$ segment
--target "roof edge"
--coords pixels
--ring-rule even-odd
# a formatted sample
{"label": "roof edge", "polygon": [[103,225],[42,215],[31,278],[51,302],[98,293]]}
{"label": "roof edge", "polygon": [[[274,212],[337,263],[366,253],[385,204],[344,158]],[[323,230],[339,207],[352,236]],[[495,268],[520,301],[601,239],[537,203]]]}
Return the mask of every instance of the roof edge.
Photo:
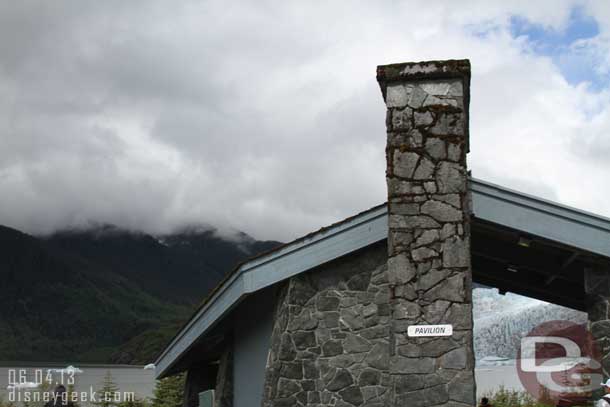
{"label": "roof edge", "polygon": [[[364,239],[350,241],[352,251],[374,242],[387,237],[387,221],[383,219],[385,226],[385,237],[382,237],[383,229],[379,218],[387,216],[387,204],[384,203],[323,228],[241,263],[217,286],[203,302],[187,323],[181,328],[155,360],[155,365],[162,367],[157,373],[158,378],[162,376],[188,348],[182,349],[171,363],[160,363],[207,311],[236,281],[240,282],[238,289],[231,293],[232,300],[239,301],[247,295],[264,287],[265,282],[255,279],[252,272],[259,268],[285,269],[279,266],[275,267],[269,264],[276,262],[280,263],[289,261],[291,255],[313,246],[323,244],[325,240],[333,238],[338,239],[339,235],[363,233],[369,235]],[[492,200],[490,205],[486,205],[483,212],[473,214],[484,220],[494,222],[494,211],[498,205],[510,205],[509,209],[521,208],[521,212],[542,214],[548,222],[554,220],[569,225],[575,225],[582,230],[586,230],[590,241],[592,236],[599,237],[608,235],[608,247],[598,244],[587,248],[572,240],[563,243],[577,247],[594,254],[610,258],[610,219],[605,217],[513,190],[488,182],[470,178],[470,184],[474,195],[478,195],[480,200]],[[274,284],[293,275],[314,267],[311,263],[303,263],[287,272],[278,272],[268,279]],[[349,248],[344,247],[334,252],[337,256],[349,253]],[[561,242],[542,232],[540,237]],[[377,229],[371,233],[370,226],[374,222]],[[226,306],[223,312],[229,312],[231,303]],[[508,221],[506,227],[516,227]],[[225,315],[219,312],[218,316]]]}

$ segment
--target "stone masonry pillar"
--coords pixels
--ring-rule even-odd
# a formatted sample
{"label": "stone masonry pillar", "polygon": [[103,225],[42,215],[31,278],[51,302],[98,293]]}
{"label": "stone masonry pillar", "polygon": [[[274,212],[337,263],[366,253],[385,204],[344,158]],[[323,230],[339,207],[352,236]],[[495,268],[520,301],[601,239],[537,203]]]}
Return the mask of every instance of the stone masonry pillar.
{"label": "stone masonry pillar", "polygon": [[[470,208],[467,177],[466,156],[468,149],[468,120],[470,65],[469,60],[451,60],[378,66],[377,76],[387,107],[387,179],[389,212],[388,261],[388,276],[391,287],[390,372],[393,383],[392,406],[475,405],[474,362],[472,328],[470,237]],[[431,325],[452,324],[454,332],[451,337],[409,337],[407,332],[410,325]]]}
{"label": "stone masonry pillar", "polygon": [[[585,269],[584,274],[584,283],[589,324],[589,328],[593,339],[596,350],[600,353],[603,372],[605,382],[610,376],[610,271],[598,269]],[[603,394],[601,387],[593,397],[594,400],[599,399]]]}

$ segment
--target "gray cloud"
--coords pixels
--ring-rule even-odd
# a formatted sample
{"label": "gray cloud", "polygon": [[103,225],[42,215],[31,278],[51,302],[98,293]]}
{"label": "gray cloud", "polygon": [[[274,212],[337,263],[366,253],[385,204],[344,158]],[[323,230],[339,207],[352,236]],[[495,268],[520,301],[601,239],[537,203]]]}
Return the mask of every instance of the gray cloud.
{"label": "gray cloud", "polygon": [[[243,230],[260,238],[289,239],[384,201],[385,195],[384,170],[384,108],[374,76],[376,64],[413,60],[470,57],[473,63],[472,146],[471,165],[476,175],[608,214],[607,191],[572,197],[581,184],[578,172],[590,171],[588,161],[599,152],[592,145],[604,145],[610,125],[608,95],[568,84],[546,57],[532,55],[523,41],[511,38],[507,27],[508,15],[519,14],[548,26],[564,27],[572,3],[532,2],[508,6],[502,3],[476,2],[468,14],[448,3],[411,2],[382,4],[366,2],[334,3],[253,2],[182,2],[140,1],[0,2],[0,223],[37,233],[94,222],[107,222],[145,231],[164,232],[188,223],[212,224],[222,228]],[[598,139],[577,150],[574,139],[594,125]],[[495,28],[486,36],[474,35],[476,25]],[[597,179],[610,176],[610,167],[604,162]],[[610,22],[600,18],[602,28]]]}

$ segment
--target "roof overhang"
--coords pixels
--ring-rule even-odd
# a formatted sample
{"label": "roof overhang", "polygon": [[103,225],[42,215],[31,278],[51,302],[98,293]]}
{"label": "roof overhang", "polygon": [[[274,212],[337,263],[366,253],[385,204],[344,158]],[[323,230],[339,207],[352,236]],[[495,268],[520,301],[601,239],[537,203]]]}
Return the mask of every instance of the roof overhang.
{"label": "roof overhang", "polygon": [[610,258],[610,219],[582,211],[505,188],[494,184],[472,179],[471,186],[474,216],[481,219],[514,229],[598,255]]}
{"label": "roof overhang", "polygon": [[[243,264],[217,288],[202,306],[165,349],[156,361],[156,373],[159,378],[171,372],[172,367],[202,335],[207,332],[234,307],[247,296],[252,293],[350,253],[386,239],[388,234],[387,207],[383,204],[283,246],[279,249],[256,258]],[[512,229],[595,255],[610,258],[610,219],[581,211],[485,182],[471,179],[470,186],[474,219]]]}

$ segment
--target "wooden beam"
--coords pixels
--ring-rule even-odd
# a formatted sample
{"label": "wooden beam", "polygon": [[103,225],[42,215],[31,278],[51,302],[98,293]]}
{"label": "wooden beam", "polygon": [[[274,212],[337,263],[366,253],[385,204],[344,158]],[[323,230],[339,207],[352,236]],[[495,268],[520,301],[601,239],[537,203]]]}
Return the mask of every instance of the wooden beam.
{"label": "wooden beam", "polygon": [[566,276],[558,276],[555,270],[551,269],[543,268],[538,265],[538,267],[530,265],[525,261],[521,261],[499,257],[494,256],[482,251],[474,251],[473,249],[472,253],[473,257],[477,257],[482,258],[495,263],[498,265],[506,268],[510,266],[524,272],[535,273],[545,277],[555,276],[562,279],[562,280],[574,282],[574,278],[570,279]]}
{"label": "wooden beam", "polygon": [[551,284],[554,280],[561,277],[561,273],[577,259],[580,255],[580,253],[576,252],[572,252],[572,253],[564,262],[558,269],[556,274],[548,277],[546,281],[545,282],[545,286],[547,286]]}
{"label": "wooden beam", "polygon": [[497,288],[504,291],[508,291],[533,298],[579,310],[585,310],[584,291],[584,287],[575,289],[574,284],[570,282],[562,281],[551,290],[544,287],[542,277],[531,273],[512,273],[495,263],[476,256],[473,260],[473,278],[474,282]]}

